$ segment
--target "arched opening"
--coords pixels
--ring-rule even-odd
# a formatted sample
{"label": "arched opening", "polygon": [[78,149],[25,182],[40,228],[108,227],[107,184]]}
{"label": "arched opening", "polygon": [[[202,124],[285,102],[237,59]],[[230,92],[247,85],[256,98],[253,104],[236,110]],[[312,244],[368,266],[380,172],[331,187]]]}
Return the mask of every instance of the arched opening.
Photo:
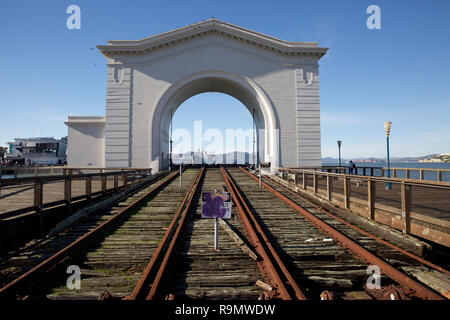
{"label": "arched opening", "polygon": [[[164,159],[163,168],[167,162],[189,164],[257,164],[257,136],[253,119],[254,109],[250,113],[240,101],[226,94],[214,92],[197,94],[183,102],[172,117],[172,124],[169,131],[169,157]],[[174,141],[171,148],[170,141]]]}
{"label": "arched opening", "polygon": [[151,166],[156,171],[167,168],[169,163],[170,143],[170,126],[172,117],[180,106],[187,100],[192,97],[201,93],[210,92],[217,92],[229,95],[241,102],[248,110],[253,117],[256,131],[257,161],[264,162],[270,162],[275,168],[279,163],[278,144],[278,136],[276,136],[278,127],[273,108],[270,101],[256,83],[244,77],[216,71],[209,71],[188,76],[178,81],[166,90],[162,97],[160,98],[152,119],[152,131],[151,135],[152,155],[152,161]]}

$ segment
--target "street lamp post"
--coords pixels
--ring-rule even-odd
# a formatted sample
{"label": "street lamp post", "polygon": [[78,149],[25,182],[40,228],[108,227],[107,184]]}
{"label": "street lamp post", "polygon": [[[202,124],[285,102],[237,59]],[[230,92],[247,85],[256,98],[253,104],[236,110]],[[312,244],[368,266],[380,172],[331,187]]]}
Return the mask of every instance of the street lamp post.
{"label": "street lamp post", "polygon": [[[387,152],[387,160],[388,164],[387,177],[390,178],[390,165],[389,146],[389,138],[391,126],[392,122],[388,121],[386,122],[384,122],[384,129],[386,134]],[[388,182],[386,184],[386,190],[391,190],[391,184],[392,183]]]}
{"label": "street lamp post", "polygon": [[340,168],[341,164],[341,145],[342,141],[338,140],[340,141],[337,141],[339,152],[339,160],[338,165]]}

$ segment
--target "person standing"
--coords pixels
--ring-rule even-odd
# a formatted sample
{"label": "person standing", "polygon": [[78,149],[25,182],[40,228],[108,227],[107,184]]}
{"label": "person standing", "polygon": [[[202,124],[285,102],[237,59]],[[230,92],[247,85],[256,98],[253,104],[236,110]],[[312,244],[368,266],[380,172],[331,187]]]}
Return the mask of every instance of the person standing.
{"label": "person standing", "polygon": [[[350,160],[349,165],[349,174],[354,174],[354,170],[356,167],[355,163],[352,163],[354,162]],[[356,174],[356,169],[355,172]]]}

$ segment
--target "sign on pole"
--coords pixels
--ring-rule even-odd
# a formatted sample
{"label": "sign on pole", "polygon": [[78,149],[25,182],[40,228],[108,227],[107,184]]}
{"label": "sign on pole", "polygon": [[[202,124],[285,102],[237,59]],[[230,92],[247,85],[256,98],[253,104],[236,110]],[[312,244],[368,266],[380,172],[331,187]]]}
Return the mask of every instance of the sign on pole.
{"label": "sign on pole", "polygon": [[231,210],[232,206],[231,201],[231,194],[228,192],[202,192],[202,218],[218,218],[231,219]]}
{"label": "sign on pole", "polygon": [[218,218],[231,219],[231,210],[232,206],[231,201],[231,194],[228,192],[216,192],[202,192],[202,218],[214,218],[215,221],[214,226],[214,251],[220,252],[219,246],[218,227]]}

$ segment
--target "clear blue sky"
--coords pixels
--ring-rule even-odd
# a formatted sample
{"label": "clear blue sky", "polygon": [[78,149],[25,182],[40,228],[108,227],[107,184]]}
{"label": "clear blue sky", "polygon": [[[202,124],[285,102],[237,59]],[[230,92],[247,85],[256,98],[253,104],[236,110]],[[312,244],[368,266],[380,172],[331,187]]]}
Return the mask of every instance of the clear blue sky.
{"label": "clear blue sky", "polygon": [[[1,63],[0,92],[0,145],[15,137],[48,136],[62,137],[68,133],[63,121],[70,115],[104,115],[105,95],[105,60],[95,47],[111,39],[138,39],[213,17],[289,41],[318,41],[320,46],[330,47],[328,54],[320,61],[322,156],[337,156],[336,140],[343,140],[343,158],[385,156],[383,121],[392,121],[391,144],[391,156],[413,156],[450,151],[450,0],[421,1],[349,1],[233,1],[121,1],[77,0],[31,1],[1,1],[0,8]],[[192,97],[176,113],[174,127],[193,127],[192,120],[210,121],[208,114],[196,111],[228,104],[233,110],[233,118],[223,120],[218,128],[252,128],[251,118],[246,109],[232,98],[219,94],[207,94]],[[81,7],[81,30],[67,30],[66,25],[66,7],[75,3]],[[381,30],[366,29],[366,9],[372,3],[381,7]]]}

